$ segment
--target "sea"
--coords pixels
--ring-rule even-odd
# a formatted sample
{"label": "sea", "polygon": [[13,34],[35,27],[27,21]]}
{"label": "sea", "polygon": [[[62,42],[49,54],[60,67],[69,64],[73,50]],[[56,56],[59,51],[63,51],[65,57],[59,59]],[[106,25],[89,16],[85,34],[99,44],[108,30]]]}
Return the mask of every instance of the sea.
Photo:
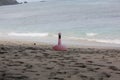
{"label": "sea", "polygon": [[120,0],[44,0],[46,1],[31,2],[24,4],[13,5],[5,6],[0,6],[0,38],[9,38],[23,40],[34,41],[57,44],[57,34],[60,32],[62,35],[62,42],[65,44],[85,45],[89,44],[98,43],[100,43],[96,45],[101,45],[101,42],[103,45],[107,44],[120,46]]}

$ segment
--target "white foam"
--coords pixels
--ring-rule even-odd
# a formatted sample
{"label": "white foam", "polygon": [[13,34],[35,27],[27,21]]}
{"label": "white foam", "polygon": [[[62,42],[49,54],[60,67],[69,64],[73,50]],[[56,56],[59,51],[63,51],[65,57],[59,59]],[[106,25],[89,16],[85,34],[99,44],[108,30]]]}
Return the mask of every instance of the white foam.
{"label": "white foam", "polygon": [[73,37],[68,37],[68,39],[75,40],[82,40],[95,42],[107,43],[116,44],[120,44],[120,39],[93,39],[85,38]]}
{"label": "white foam", "polygon": [[116,44],[120,44],[120,40],[116,39],[112,40],[108,39],[107,40],[103,39],[88,39],[88,41],[92,41],[105,43],[109,43]]}
{"label": "white foam", "polygon": [[25,37],[44,37],[48,36],[48,33],[18,33],[12,32],[7,34],[9,35],[7,36],[12,36]]}
{"label": "white foam", "polygon": [[92,37],[97,35],[97,33],[86,33],[87,36]]}

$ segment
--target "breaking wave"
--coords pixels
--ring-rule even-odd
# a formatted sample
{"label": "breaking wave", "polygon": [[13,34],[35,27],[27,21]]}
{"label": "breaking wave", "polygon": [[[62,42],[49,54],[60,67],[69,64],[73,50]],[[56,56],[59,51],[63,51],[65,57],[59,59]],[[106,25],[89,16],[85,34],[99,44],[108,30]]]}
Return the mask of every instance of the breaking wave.
{"label": "breaking wave", "polygon": [[97,35],[97,33],[86,33],[87,36],[92,37]]}
{"label": "breaking wave", "polygon": [[69,39],[81,41],[79,40],[83,40],[87,41],[96,42],[107,43],[116,44],[120,44],[120,39],[93,39],[85,38],[73,37],[69,37]]}
{"label": "breaking wave", "polygon": [[[107,43],[116,44],[120,44],[120,39],[103,39],[105,38],[98,39],[94,37],[94,40],[92,37],[92,39],[89,37],[95,36],[98,34],[96,33],[86,33],[87,37],[88,38],[75,37],[71,36],[73,37],[67,36],[62,35],[62,37],[68,39],[68,40],[81,41],[81,40],[84,41],[96,42]],[[57,37],[57,34],[47,33],[21,33],[15,32],[11,32],[6,34],[9,36],[20,37],[50,37],[54,39],[58,38]]]}
{"label": "breaking wave", "polygon": [[45,37],[49,35],[49,33],[18,33],[12,32],[7,34],[9,35],[7,36],[12,36],[25,37]]}

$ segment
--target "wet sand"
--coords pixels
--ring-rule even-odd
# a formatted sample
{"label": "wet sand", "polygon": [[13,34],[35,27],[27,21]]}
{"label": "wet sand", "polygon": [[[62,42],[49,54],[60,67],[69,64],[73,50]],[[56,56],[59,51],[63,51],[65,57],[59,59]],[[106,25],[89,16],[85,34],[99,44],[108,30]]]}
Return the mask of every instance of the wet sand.
{"label": "wet sand", "polygon": [[45,45],[34,43],[29,44],[27,43],[22,43],[16,42],[18,43],[1,42],[0,45],[0,80],[120,80],[120,49],[94,48],[73,48],[71,47],[67,50],[69,51],[55,51],[53,50],[51,45]]}

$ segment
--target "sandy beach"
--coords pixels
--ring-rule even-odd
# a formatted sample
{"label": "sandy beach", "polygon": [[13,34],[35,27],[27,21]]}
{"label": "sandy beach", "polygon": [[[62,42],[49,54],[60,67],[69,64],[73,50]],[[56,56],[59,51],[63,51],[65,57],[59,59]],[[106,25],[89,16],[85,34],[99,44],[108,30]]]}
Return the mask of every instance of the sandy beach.
{"label": "sandy beach", "polygon": [[100,48],[78,48],[80,47],[74,48],[70,47],[69,46],[68,51],[55,51],[52,49],[52,45],[41,44],[35,43],[29,43],[13,42],[1,41],[0,44],[0,80],[119,80],[120,78],[120,49],[110,49],[104,48],[106,49]]}

